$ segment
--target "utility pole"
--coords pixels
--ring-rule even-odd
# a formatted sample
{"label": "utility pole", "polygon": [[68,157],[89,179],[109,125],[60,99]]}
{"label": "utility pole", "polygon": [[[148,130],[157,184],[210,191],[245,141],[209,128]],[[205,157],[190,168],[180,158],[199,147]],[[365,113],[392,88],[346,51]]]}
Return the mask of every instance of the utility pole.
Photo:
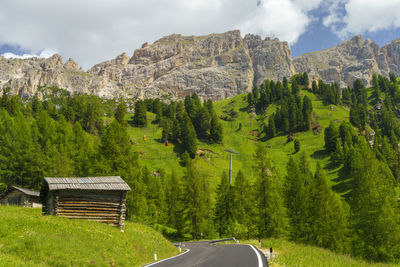
{"label": "utility pole", "polygon": [[230,153],[230,161],[229,176],[229,180],[231,186],[232,184],[232,153],[234,154],[238,154],[238,153],[232,150],[223,150]]}

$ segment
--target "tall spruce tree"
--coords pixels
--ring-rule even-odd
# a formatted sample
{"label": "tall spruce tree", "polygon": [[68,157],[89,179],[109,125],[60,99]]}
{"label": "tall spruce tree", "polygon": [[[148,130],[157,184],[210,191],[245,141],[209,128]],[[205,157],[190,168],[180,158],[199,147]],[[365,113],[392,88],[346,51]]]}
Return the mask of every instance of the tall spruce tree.
{"label": "tall spruce tree", "polygon": [[400,251],[399,222],[400,222],[398,205],[396,201],[393,177],[388,167],[383,163],[378,161],[365,140],[361,139],[359,143],[351,152],[350,160],[346,162],[349,177],[352,179],[352,191],[350,196],[351,218],[351,229],[353,237],[352,248],[353,253],[366,259],[376,261],[390,261],[400,258]]}
{"label": "tall spruce tree", "polygon": [[314,177],[313,186],[310,191],[311,196],[310,199],[310,211],[311,221],[310,228],[311,228],[309,240],[311,244],[340,252],[345,251],[347,243],[346,237],[347,233],[347,211],[344,207],[338,195],[332,191],[328,184],[324,173],[318,161],[316,173]]}
{"label": "tall spruce tree", "polygon": [[211,115],[210,132],[210,141],[213,143],[221,143],[223,139],[223,129],[218,117],[215,112]]}
{"label": "tall spruce tree", "polygon": [[201,175],[196,167],[193,162],[189,162],[186,168],[186,172],[183,178],[183,196],[184,210],[185,228],[187,233],[191,234],[193,238],[198,239],[201,235],[201,233],[207,234],[208,230],[208,222],[211,218],[212,214],[210,212],[211,208],[210,191],[208,182],[205,176]]}
{"label": "tall spruce tree", "polygon": [[121,99],[120,99],[114,112],[115,119],[121,124],[124,125],[126,124],[125,117],[125,116],[127,112],[126,103]]}
{"label": "tall spruce tree", "polygon": [[197,147],[197,139],[196,132],[192,123],[187,113],[184,113],[184,117],[180,124],[181,126],[181,134],[180,138],[183,145],[185,149],[193,160],[196,157]]}
{"label": "tall spruce tree", "polygon": [[276,175],[271,160],[268,158],[266,148],[260,144],[256,149],[254,157],[254,163],[255,161],[254,170],[256,175],[255,190],[257,213],[258,237],[280,237],[286,234],[287,226],[286,208],[285,210],[282,194],[282,185],[280,179]]}
{"label": "tall spruce tree", "polygon": [[234,219],[240,224],[242,231],[235,232],[235,236],[238,236],[238,238],[244,238],[248,239],[251,237],[256,237],[257,228],[253,221],[253,218],[256,217],[254,203],[255,199],[254,198],[253,188],[249,180],[243,173],[240,169],[236,176],[234,184]]}
{"label": "tall spruce tree", "polygon": [[324,134],[325,146],[326,150],[330,153],[335,151],[336,147],[336,140],[338,139],[339,135],[339,131],[337,127],[335,122],[331,121],[329,126],[325,129]]}
{"label": "tall spruce tree", "polygon": [[234,202],[233,187],[229,184],[229,180],[225,172],[223,172],[220,182],[216,190],[216,201],[214,213],[214,222],[216,226],[216,229],[218,233],[220,238],[228,234],[232,224],[234,220],[234,214],[233,216],[234,208]]}
{"label": "tall spruce tree", "polygon": [[[298,163],[291,157],[287,165],[287,173],[285,185],[285,199],[288,212],[288,216],[290,224],[289,232],[289,236],[293,241],[307,242],[308,240],[310,230],[309,197],[309,186],[312,181],[311,181],[308,169],[302,171]],[[302,169],[306,168],[307,163],[303,163]]]}
{"label": "tall spruce tree", "polygon": [[176,174],[173,170],[170,177],[167,181],[167,196],[166,200],[168,212],[168,225],[173,228],[177,230],[177,237],[182,237],[184,229],[183,210],[184,209],[183,205],[182,192],[182,183],[180,178]]}
{"label": "tall spruce tree", "polygon": [[138,100],[135,104],[135,111],[134,115],[133,120],[134,125],[140,127],[145,127],[147,124],[147,120],[146,107],[144,102],[140,100]]}

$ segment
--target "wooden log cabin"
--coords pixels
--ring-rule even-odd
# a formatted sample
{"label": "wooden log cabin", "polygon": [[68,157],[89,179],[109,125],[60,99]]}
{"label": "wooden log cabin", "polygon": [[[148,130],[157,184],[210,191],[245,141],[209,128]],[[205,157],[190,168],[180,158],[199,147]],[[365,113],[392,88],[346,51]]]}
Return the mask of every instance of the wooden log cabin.
{"label": "wooden log cabin", "polygon": [[75,219],[84,219],[106,223],[122,228],[124,225],[126,210],[126,193],[131,188],[118,176],[109,176],[105,177],[56,178],[46,177],[41,189],[40,196],[43,205],[42,210],[44,214],[60,216]]}
{"label": "wooden log cabin", "polygon": [[15,186],[11,186],[7,188],[7,190],[0,195],[0,204],[5,205],[16,205],[26,207],[37,208],[41,208],[42,206],[40,203],[39,196],[39,192],[37,191],[32,190]]}

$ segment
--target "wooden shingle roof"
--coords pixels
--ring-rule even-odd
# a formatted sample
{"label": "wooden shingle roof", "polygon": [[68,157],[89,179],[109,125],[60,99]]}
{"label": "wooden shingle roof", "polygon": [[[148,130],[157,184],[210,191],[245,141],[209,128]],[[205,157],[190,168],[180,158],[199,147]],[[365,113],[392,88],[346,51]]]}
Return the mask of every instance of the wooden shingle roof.
{"label": "wooden shingle roof", "polygon": [[24,188],[22,188],[15,186],[10,186],[13,188],[17,190],[22,192],[23,193],[27,195],[39,197],[40,192]]}
{"label": "wooden shingle roof", "polygon": [[48,185],[50,191],[55,190],[116,190],[129,191],[130,188],[126,182],[122,180],[120,176],[104,176],[100,177],[46,177],[45,181]]}
{"label": "wooden shingle roof", "polygon": [[25,194],[30,196],[39,197],[40,193],[40,192],[28,189],[15,186],[10,186],[7,190],[0,195],[0,199],[4,197],[9,193],[14,190],[20,191],[21,192]]}

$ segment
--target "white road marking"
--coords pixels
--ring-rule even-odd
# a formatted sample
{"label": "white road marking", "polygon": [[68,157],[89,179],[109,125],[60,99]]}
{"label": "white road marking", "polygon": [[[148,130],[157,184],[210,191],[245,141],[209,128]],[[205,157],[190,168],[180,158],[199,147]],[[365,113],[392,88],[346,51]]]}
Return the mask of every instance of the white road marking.
{"label": "white road marking", "polygon": [[189,249],[185,249],[187,250],[183,253],[179,254],[175,256],[170,257],[156,262],[146,265],[142,266],[144,267],[147,267],[152,266],[165,261],[181,256],[189,252],[191,250]]}
{"label": "white road marking", "polygon": [[263,267],[263,265],[261,257],[257,249],[255,249],[253,245],[247,245],[251,247],[256,254],[257,255],[258,263],[258,267]]}

